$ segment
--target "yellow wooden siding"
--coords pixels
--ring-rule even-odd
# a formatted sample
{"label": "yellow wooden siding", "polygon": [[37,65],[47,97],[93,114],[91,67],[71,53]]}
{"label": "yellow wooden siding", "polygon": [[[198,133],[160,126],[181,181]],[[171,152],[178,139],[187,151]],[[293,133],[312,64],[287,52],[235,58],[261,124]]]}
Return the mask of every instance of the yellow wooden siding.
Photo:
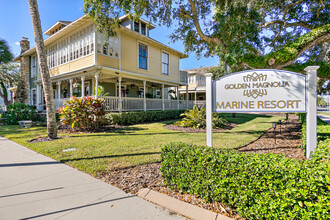
{"label": "yellow wooden siding", "polygon": [[101,55],[97,55],[97,65],[103,66],[111,68],[119,69],[119,59],[114,58],[107,56]]}
{"label": "yellow wooden siding", "polygon": [[[122,32],[121,35],[121,69],[125,71],[140,73],[146,75],[174,81],[179,81],[179,56],[175,54],[169,53],[167,51],[163,51],[169,54],[169,59],[170,71],[169,75],[162,74],[161,69],[161,61],[162,49],[156,45],[150,43],[150,42],[139,40],[134,37],[132,37],[127,34]],[[149,60],[148,63],[148,70],[138,69],[138,47],[139,43],[148,45],[149,54],[148,55]]]}
{"label": "yellow wooden siding", "polygon": [[50,75],[51,77],[54,76],[64,73],[76,70],[93,65],[94,63],[94,54],[91,54],[91,55],[72,61],[66,64],[61,65],[57,67],[50,69]]}
{"label": "yellow wooden siding", "polygon": [[189,83],[188,86],[189,88],[196,87],[196,83]]}

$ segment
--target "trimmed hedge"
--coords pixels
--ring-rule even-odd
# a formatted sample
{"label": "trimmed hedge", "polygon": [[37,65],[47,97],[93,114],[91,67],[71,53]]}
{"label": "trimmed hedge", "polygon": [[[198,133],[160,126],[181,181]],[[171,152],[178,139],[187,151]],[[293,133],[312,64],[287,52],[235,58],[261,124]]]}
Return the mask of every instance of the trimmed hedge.
{"label": "trimmed hedge", "polygon": [[39,116],[35,106],[22,103],[13,103],[9,105],[8,104],[7,111],[3,113],[2,112],[2,117],[5,118],[4,122],[9,125],[16,125],[20,124],[17,122],[24,120],[40,121],[41,120]]}
{"label": "trimmed hedge", "polygon": [[175,190],[181,190],[185,193],[194,194],[209,202],[217,201],[225,204],[229,207],[233,209],[241,216],[248,219],[330,219],[330,194],[329,190],[330,184],[330,149],[329,145],[330,141],[327,142],[317,149],[312,159],[300,161],[287,158],[283,155],[275,154],[249,154],[243,153],[233,150],[227,150],[195,146],[182,143],[172,143],[162,148],[161,157],[162,162],[161,167],[162,176],[167,186]]}
{"label": "trimmed hedge", "polygon": [[155,122],[165,120],[177,119],[181,117],[179,116],[185,111],[183,110],[168,110],[164,111],[149,111],[131,112],[113,113],[109,113],[105,115],[106,119],[108,119],[110,124],[125,125],[129,125],[142,123],[149,122]]}

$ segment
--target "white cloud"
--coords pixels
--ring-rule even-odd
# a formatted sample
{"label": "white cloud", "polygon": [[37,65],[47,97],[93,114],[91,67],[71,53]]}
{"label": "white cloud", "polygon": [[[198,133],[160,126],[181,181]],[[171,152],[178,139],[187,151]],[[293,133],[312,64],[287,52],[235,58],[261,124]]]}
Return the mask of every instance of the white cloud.
{"label": "white cloud", "polygon": [[20,42],[18,41],[15,42],[16,45],[20,45]]}

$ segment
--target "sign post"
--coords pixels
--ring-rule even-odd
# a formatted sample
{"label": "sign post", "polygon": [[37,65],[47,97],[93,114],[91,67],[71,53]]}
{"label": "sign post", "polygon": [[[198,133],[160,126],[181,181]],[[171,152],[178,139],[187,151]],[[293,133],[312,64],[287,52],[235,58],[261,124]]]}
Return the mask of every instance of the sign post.
{"label": "sign post", "polygon": [[317,99],[316,95],[317,89],[317,70],[320,66],[310,66],[304,69],[306,71],[308,83],[308,93],[307,98],[308,102],[307,104],[306,125],[306,157],[309,158],[314,151],[317,145]]}
{"label": "sign post", "polygon": [[306,120],[307,124],[306,156],[308,159],[316,147],[317,126],[316,105],[316,78],[318,66],[310,66],[305,69],[307,76],[293,72],[271,69],[261,69],[244,71],[225,76],[212,82],[212,73],[205,74],[206,80],[206,112],[207,146],[212,147],[212,112],[226,112],[230,113],[257,112],[275,112],[290,113],[307,112]]}
{"label": "sign post", "polygon": [[213,142],[212,137],[212,101],[212,78],[213,74],[211,73],[207,73],[205,74],[206,80],[206,125],[207,141],[207,145],[208,147],[212,147]]}

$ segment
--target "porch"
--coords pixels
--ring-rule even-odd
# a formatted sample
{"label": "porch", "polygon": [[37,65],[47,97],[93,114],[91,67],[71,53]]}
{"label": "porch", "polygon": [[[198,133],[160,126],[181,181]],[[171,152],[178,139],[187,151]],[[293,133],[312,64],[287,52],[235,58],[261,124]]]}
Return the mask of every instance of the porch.
{"label": "porch", "polygon": [[[73,96],[79,97],[90,96],[97,98],[105,99],[105,112],[141,111],[160,110],[190,109],[188,108],[193,108],[195,101],[184,100],[180,99],[178,87],[179,85],[163,83],[159,81],[152,81],[142,80],[124,76],[118,76],[118,73],[110,74],[98,71],[93,73],[87,73],[82,76],[78,76],[67,79],[63,79],[53,82],[53,86],[55,109],[62,107],[65,102]],[[37,88],[38,110],[45,110],[44,100],[42,88],[38,84]]]}

